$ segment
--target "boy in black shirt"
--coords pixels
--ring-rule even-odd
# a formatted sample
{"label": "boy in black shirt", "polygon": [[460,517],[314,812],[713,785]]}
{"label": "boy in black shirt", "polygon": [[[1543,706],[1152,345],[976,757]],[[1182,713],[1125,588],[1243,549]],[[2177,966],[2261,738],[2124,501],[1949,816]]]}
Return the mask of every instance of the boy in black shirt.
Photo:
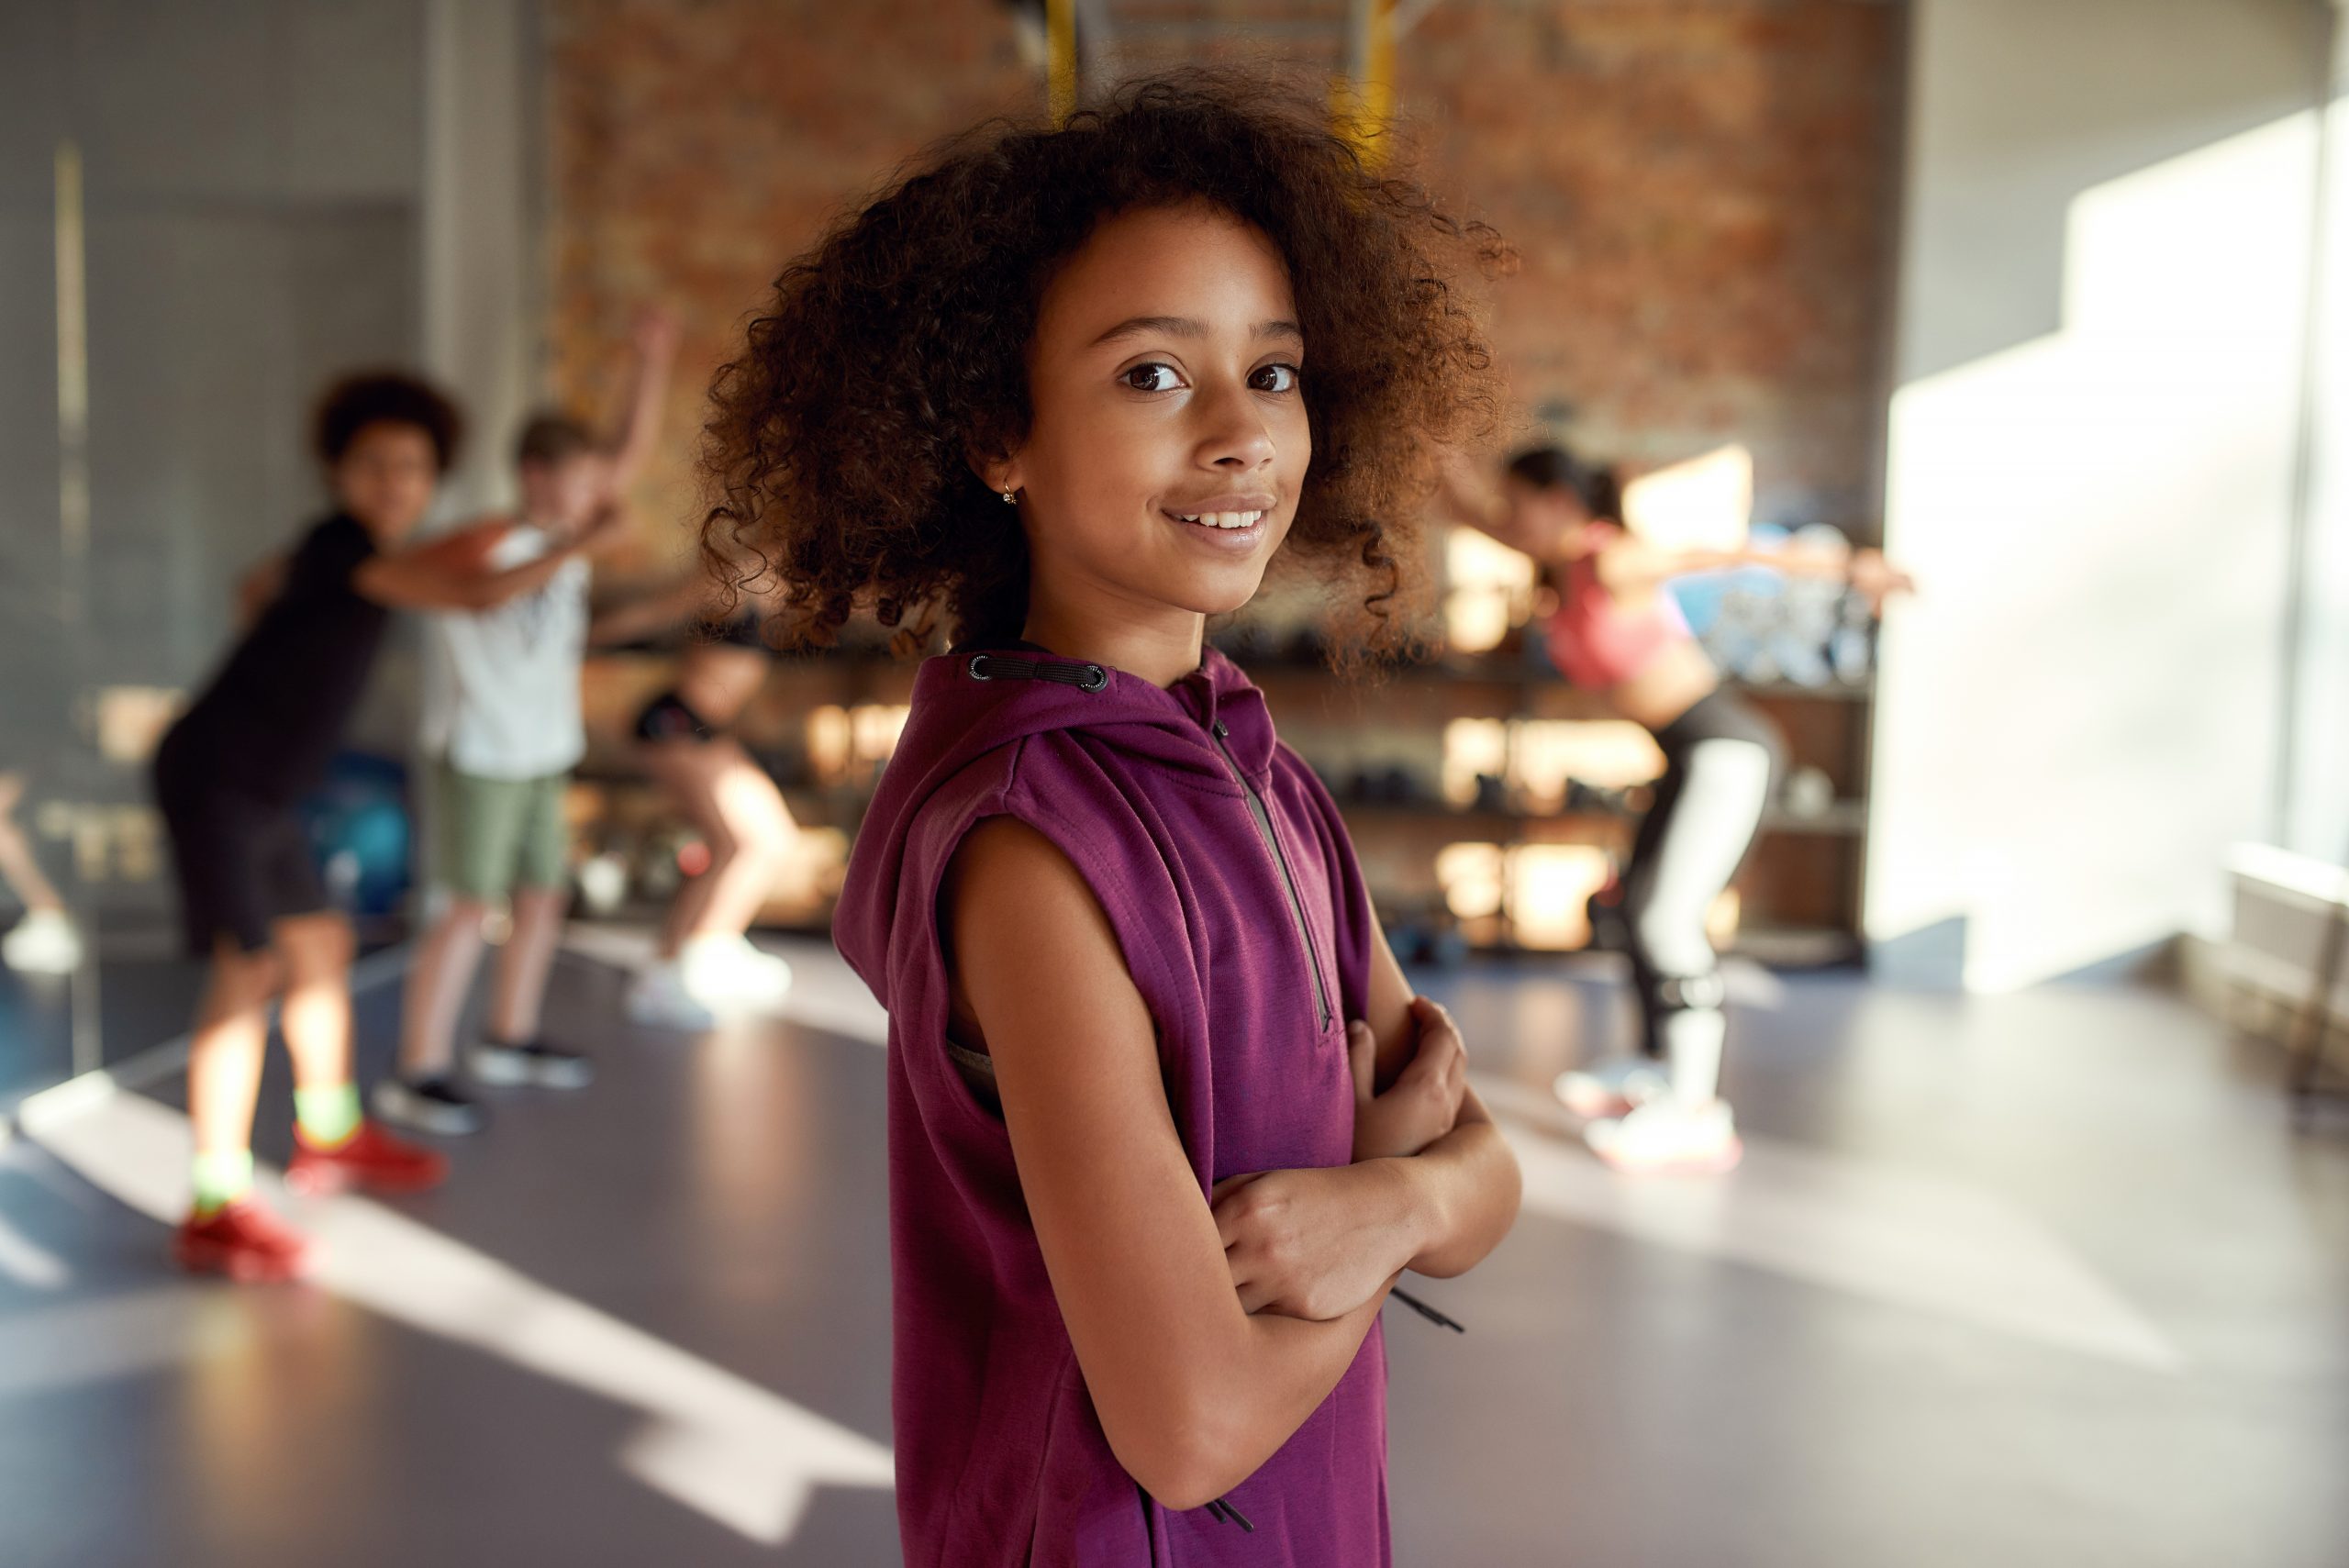
{"label": "boy in black shirt", "polygon": [[243,585],[248,628],[220,671],[165,738],[155,759],[156,795],[173,845],[190,948],[212,961],[189,1055],[189,1106],[195,1135],[195,1199],[173,1249],[184,1266],[248,1279],[290,1278],[306,1262],[305,1240],[252,1202],[250,1139],[270,1000],[283,992],[282,1023],[296,1077],[296,1149],[286,1175],[296,1188],[325,1190],[356,1182],[383,1190],[414,1190],[440,1181],[445,1162],[384,1134],[363,1119],[351,1073],[350,925],[325,899],[295,806],[322,778],[367,680],[392,608],[484,608],[542,585],[587,539],[506,572],[493,572],[449,547],[398,548],[427,512],[461,433],[458,412],[429,385],[399,374],[352,376],[331,390],[318,409],[316,439],[338,510],[311,529],[284,562],[265,563]]}

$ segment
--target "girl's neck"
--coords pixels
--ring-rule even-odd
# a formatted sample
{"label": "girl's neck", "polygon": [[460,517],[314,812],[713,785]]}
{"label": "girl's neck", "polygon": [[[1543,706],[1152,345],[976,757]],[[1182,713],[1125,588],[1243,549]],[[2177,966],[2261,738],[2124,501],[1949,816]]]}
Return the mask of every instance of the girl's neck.
{"label": "girl's neck", "polygon": [[1171,608],[1149,617],[1083,609],[1032,597],[1021,637],[1059,655],[1114,668],[1168,688],[1197,669],[1203,654],[1205,615]]}

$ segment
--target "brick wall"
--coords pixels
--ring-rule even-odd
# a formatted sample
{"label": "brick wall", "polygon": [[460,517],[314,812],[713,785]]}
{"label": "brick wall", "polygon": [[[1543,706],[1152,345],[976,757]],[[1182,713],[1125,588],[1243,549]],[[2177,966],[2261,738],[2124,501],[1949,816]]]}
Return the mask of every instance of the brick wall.
{"label": "brick wall", "polygon": [[849,5],[778,0],[548,0],[546,123],[552,284],[549,321],[551,381],[559,396],[593,408],[611,405],[632,310],[655,298],[681,314],[685,335],[662,445],[637,493],[640,562],[657,564],[681,551],[693,510],[693,441],[710,371],[739,345],[741,324],[787,259],[812,241],[842,205],[930,143],[995,113],[1030,110],[1042,100],[1036,72],[1022,61],[1010,14],[996,0],[858,0]]}
{"label": "brick wall", "polygon": [[1857,0],[1442,0],[1404,43],[1397,73],[1400,106],[1418,122],[1434,181],[1509,237],[1523,254],[1522,271],[1496,292],[1498,337],[1520,406],[1571,405],[1567,433],[1600,454],[1662,462],[1734,439],[1754,449],[1760,517],[1872,523],[1898,153],[1899,42],[1896,6]]}
{"label": "brick wall", "polygon": [[[1498,337],[1523,414],[1570,404],[1568,433],[1600,452],[1660,461],[1736,438],[1754,448],[1764,516],[1846,521],[1872,517],[1898,42],[1895,7],[1865,0],[1442,0],[1403,46],[1397,81],[1401,108],[1419,121],[1433,183],[1516,242],[1525,266],[1497,293]],[[690,509],[690,438],[705,378],[783,260],[811,239],[839,206],[930,141],[997,110],[1035,106],[1041,89],[997,0],[862,0],[854,6],[760,0],[549,0],[547,41],[553,381],[573,399],[604,393],[633,302],[659,296],[685,314],[687,347],[662,456],[641,492],[647,556],[673,550]],[[1331,41],[1301,29],[1265,39],[1270,48],[1323,58]]]}

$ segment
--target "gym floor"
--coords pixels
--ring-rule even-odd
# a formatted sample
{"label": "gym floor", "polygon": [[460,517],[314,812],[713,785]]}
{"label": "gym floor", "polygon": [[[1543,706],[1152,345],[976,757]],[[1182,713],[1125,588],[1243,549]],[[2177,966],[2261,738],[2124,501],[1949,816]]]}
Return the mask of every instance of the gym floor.
{"label": "gym floor", "polygon": [[[2281,1062],[2163,992],[2108,983],[1984,998],[1889,990],[1854,974],[1734,974],[1731,1091],[1749,1144],[1745,1166],[1724,1181],[1625,1183],[1587,1159],[1543,1088],[1554,1071],[1620,1034],[1620,990],[1603,962],[1481,965],[1420,982],[1453,1007],[1527,1168],[1527,1207],[1511,1240],[1474,1275],[1421,1285],[1464,1337],[1390,1307],[1392,1496],[1398,1563],[1487,1565],[2194,1565],[2338,1568],[2349,1546],[2349,1112],[2295,1127],[2277,1087]],[[553,1029],[598,1053],[600,1082],[577,1096],[499,1095],[490,1132],[452,1146],[453,1180],[418,1200],[289,1202],[330,1249],[315,1285],[260,1291],[181,1278],[162,1267],[165,1224],[182,1200],[186,1140],[177,1077],[47,1103],[0,1156],[0,1558],[15,1568],[106,1564],[895,1563],[888,1456],[884,1081],[876,1008],[824,947],[779,943],[801,970],[787,1018],[687,1039],[630,1029],[618,1004],[634,934],[582,928],[556,979]],[[398,1009],[397,962],[366,965],[357,1009],[367,1070],[387,1060]],[[286,1085],[273,1060],[259,1152],[282,1160]]]}

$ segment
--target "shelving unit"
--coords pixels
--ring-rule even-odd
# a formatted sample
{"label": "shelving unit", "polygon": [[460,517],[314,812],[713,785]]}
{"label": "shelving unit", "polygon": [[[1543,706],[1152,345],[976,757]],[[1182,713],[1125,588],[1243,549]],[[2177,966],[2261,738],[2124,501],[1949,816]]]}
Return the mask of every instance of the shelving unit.
{"label": "shelving unit", "polygon": [[[1366,733],[1419,731],[1430,748],[1441,747],[1442,726],[1456,718],[1616,723],[1599,700],[1511,653],[1402,668],[1367,682],[1346,684],[1317,666],[1276,660],[1247,663],[1289,740],[1328,780],[1344,810],[1381,906],[1388,913],[1432,914],[1440,899],[1431,876],[1412,876],[1402,867],[1453,842],[1592,845],[1619,857],[1628,850],[1642,803],[1620,813],[1454,806],[1439,798],[1407,802],[1363,798],[1344,787],[1351,765],[1330,761]],[[1819,768],[1833,786],[1833,798],[1822,811],[1803,815],[1775,802],[1737,884],[1741,914],[1736,949],[1774,965],[1811,966],[1851,962],[1863,954],[1859,913],[1868,812],[1865,774],[1874,684],[1731,684],[1730,687],[1773,718],[1786,739],[1789,769]],[[1465,922],[1482,950],[1549,951],[1516,941],[1505,914],[1499,924]]]}
{"label": "shelving unit", "polygon": [[[1242,657],[1286,738],[1328,781],[1350,824],[1375,896],[1388,919],[1453,922],[1434,865],[1447,845],[1586,846],[1620,857],[1628,849],[1642,803],[1636,790],[1621,808],[1540,810],[1516,803],[1452,804],[1438,788],[1445,726],[1456,718],[1612,723],[1600,703],[1551,675],[1500,655],[1404,667],[1352,682],[1295,659]],[[1786,735],[1790,766],[1820,768],[1834,788],[1826,808],[1806,816],[1774,804],[1737,887],[1741,917],[1735,947],[1768,962],[1802,966],[1848,962],[1860,955],[1859,899],[1868,820],[1865,772],[1871,688],[1773,684],[1733,687],[1770,716]],[[775,773],[798,819],[852,839],[878,774],[879,756],[858,756],[847,766],[811,755],[810,714],[887,710],[907,702],[917,666],[870,650],[785,659],[737,727],[743,742]],[[585,682],[590,749],[582,779],[600,805],[582,830],[608,841],[617,823],[651,821],[658,809],[629,757],[629,728],[639,707],[671,678],[669,655],[618,652],[590,660]],[[1474,946],[1485,951],[1558,951],[1520,940],[1506,908],[1499,917],[1456,921]],[[802,903],[771,911],[779,923],[822,929],[830,910]],[[1355,787],[1365,769],[1390,786],[1381,795]]]}

